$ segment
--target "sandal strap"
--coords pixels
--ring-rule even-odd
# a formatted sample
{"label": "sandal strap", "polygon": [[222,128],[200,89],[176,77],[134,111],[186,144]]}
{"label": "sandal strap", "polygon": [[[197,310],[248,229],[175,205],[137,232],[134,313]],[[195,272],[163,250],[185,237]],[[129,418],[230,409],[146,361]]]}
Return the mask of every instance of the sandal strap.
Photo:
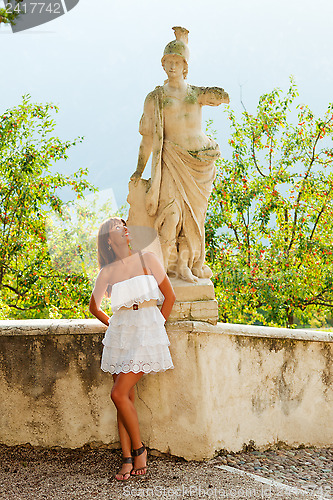
{"label": "sandal strap", "polygon": [[[131,464],[133,463],[133,459],[132,456],[130,457],[123,457],[123,464],[127,464],[131,463]],[[127,474],[126,472],[125,474]]]}
{"label": "sandal strap", "polygon": [[131,455],[135,457],[141,455],[145,450],[146,448],[144,444],[140,448],[135,450],[134,448]]}

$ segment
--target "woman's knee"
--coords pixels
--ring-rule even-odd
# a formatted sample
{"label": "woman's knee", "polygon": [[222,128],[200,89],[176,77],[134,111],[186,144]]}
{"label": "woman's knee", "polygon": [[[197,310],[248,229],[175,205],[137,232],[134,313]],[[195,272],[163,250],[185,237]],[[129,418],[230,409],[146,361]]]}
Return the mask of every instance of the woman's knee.
{"label": "woman's knee", "polygon": [[134,389],[132,388],[129,393],[125,393],[114,386],[111,391],[111,399],[116,406],[120,405],[123,402],[128,399],[130,399],[133,403],[134,401],[134,397],[135,397],[134,393]]}
{"label": "woman's knee", "polygon": [[111,399],[115,405],[119,404],[123,396],[121,392],[115,387],[113,387],[111,391]]}

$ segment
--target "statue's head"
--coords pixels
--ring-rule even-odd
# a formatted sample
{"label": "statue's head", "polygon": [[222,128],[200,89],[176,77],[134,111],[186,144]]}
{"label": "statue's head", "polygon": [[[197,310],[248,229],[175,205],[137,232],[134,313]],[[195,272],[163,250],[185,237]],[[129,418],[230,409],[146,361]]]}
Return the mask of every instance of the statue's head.
{"label": "statue's head", "polygon": [[164,70],[164,64],[166,60],[169,56],[178,56],[182,58],[184,67],[183,74],[186,79],[188,72],[189,49],[187,45],[188,41],[188,35],[189,31],[185,28],[177,26],[172,28],[174,31],[176,39],[167,44],[164,50],[163,56],[161,60]]}

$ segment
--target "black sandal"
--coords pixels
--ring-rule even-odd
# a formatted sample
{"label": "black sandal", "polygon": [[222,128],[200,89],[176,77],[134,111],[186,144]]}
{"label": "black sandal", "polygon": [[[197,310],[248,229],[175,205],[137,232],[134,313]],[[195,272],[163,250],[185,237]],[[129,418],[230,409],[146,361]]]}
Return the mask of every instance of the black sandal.
{"label": "black sandal", "polygon": [[[124,477],[121,479],[114,478],[118,481],[127,481],[130,477],[134,467],[133,466],[133,460],[132,456],[130,457],[124,457],[123,460],[122,464],[126,464],[130,463],[132,464],[132,468],[130,471],[123,473],[118,472],[116,475],[121,475]],[[125,479],[124,478],[128,473],[129,477]]]}
{"label": "black sandal", "polygon": [[[145,445],[142,442],[142,447],[141,447],[138,449],[132,451],[132,456],[135,457],[139,456],[142,454],[143,454],[146,449]],[[142,476],[146,474],[146,472],[142,474],[138,474],[135,472],[140,471],[146,469],[147,472],[147,465],[146,465],[140,468],[133,468],[131,472],[131,476]]]}

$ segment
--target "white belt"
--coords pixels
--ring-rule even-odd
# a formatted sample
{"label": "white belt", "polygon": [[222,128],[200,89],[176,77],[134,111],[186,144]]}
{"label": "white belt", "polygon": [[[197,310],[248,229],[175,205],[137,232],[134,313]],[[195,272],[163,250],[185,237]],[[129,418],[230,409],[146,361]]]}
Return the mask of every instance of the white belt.
{"label": "white belt", "polygon": [[140,303],[136,303],[129,307],[123,306],[119,308],[119,310],[132,309],[136,310],[140,308],[147,307],[156,306],[157,304],[157,300],[155,299],[150,299],[152,300],[142,302]]}

